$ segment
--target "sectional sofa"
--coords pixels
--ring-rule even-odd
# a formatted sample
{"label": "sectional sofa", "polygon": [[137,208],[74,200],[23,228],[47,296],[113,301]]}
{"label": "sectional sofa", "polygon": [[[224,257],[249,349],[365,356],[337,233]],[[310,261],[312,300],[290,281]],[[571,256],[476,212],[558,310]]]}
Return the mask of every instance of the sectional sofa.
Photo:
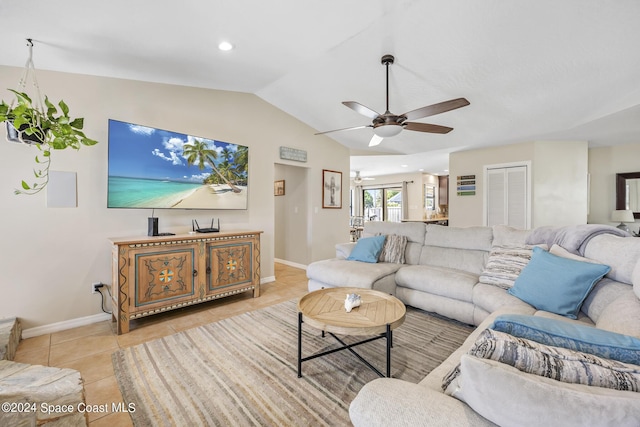
{"label": "sectional sofa", "polygon": [[[350,416],[354,426],[438,425],[455,426],[640,425],[640,238],[631,237],[613,227],[594,225],[567,227],[543,227],[532,230],[517,230],[506,226],[461,228],[415,223],[368,222],[360,242],[336,245],[336,258],[310,264],[307,270],[309,290],[331,287],[355,287],[376,289],[396,295],[405,304],[478,326],[462,346],[418,384],[391,378],[376,379],[364,386],[350,405]],[[385,249],[375,263],[351,259],[355,250],[360,257],[365,244],[380,240],[383,235]],[[390,240],[394,242],[391,259],[386,247]]]}

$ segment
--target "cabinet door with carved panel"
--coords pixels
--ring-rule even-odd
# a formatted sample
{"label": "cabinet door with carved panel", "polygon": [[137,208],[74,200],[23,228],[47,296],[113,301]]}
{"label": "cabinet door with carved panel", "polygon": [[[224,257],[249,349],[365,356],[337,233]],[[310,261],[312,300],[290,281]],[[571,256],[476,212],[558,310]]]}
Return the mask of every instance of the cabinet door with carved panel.
{"label": "cabinet door with carved panel", "polygon": [[222,291],[228,288],[245,286],[253,284],[255,275],[254,274],[255,268],[254,263],[255,259],[254,239],[237,239],[237,240],[209,243],[207,246],[208,258],[208,268],[207,293],[213,293]]}
{"label": "cabinet door with carved panel", "polygon": [[130,251],[129,255],[130,277],[135,278],[130,283],[130,296],[133,296],[130,307],[131,313],[149,310],[172,303],[193,299],[196,292],[197,260],[198,260],[197,245],[178,246],[169,250],[165,247],[156,249],[152,247],[137,251],[137,250]]}

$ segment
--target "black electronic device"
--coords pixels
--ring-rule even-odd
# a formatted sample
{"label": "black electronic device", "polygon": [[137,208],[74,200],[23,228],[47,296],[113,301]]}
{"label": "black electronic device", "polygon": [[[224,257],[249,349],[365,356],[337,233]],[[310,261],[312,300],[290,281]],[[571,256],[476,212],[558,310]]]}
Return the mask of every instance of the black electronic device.
{"label": "black electronic device", "polygon": [[153,216],[148,218],[148,236],[158,236],[158,218]]}
{"label": "black electronic device", "polygon": [[217,223],[217,227],[214,227],[214,219],[212,218],[211,222],[211,226],[208,228],[200,228],[198,222],[197,224],[197,220],[192,220],[192,227],[193,231],[201,233],[205,233],[218,232],[220,231],[220,226],[219,219],[218,217]]}
{"label": "black electronic device", "polygon": [[148,218],[148,236],[171,236],[176,234],[174,233],[167,232],[161,233],[159,233],[159,227],[158,229],[159,220],[158,218],[154,216],[154,210],[152,210],[152,216]]}

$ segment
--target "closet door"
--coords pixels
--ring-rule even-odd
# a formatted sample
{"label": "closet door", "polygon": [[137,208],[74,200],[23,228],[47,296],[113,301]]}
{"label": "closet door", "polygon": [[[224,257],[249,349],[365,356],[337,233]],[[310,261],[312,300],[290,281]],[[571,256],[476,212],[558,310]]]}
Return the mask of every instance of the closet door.
{"label": "closet door", "polygon": [[530,228],[529,199],[528,166],[524,165],[520,166],[504,167],[494,168],[488,167],[485,174],[486,192],[486,202],[485,211],[486,225],[490,226],[503,224],[522,229],[526,229]]}
{"label": "closet door", "polygon": [[485,210],[486,212],[486,225],[490,226],[508,223],[507,222],[506,211],[506,176],[504,168],[499,169],[487,169],[486,174],[486,190],[487,194]]}

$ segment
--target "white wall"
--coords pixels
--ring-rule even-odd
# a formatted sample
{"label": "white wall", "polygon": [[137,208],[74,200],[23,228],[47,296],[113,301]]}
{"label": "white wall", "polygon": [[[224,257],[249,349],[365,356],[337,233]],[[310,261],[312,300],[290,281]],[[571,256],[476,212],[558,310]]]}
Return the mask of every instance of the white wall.
{"label": "white wall", "polygon": [[[601,223],[613,225],[619,224],[611,222],[611,212],[615,210],[616,192],[616,173],[640,172],[640,143],[630,144],[606,147],[597,147],[589,149],[590,196],[589,211],[588,219],[590,223]],[[638,222],[634,224],[628,224],[631,231],[638,232]]]}
{"label": "white wall", "polygon": [[588,203],[588,145],[586,141],[563,142],[553,141],[543,141],[534,143],[534,160],[532,164],[533,189],[532,206],[532,226],[551,225],[560,226],[587,223]]}
{"label": "white wall", "polygon": [[[585,224],[587,220],[588,142],[580,141],[561,142],[557,141],[538,141],[451,153],[449,165],[450,172],[449,193],[449,225],[461,227],[483,225],[484,188],[483,177],[483,166],[490,165],[530,161],[532,166],[532,227],[551,225]],[[456,190],[456,178],[461,175],[476,175],[476,196],[458,196]]]}
{"label": "white wall", "polygon": [[[484,198],[483,167],[487,165],[526,161],[533,159],[534,155],[534,143],[529,143],[511,145],[451,153],[449,160],[449,225],[459,227],[476,226],[483,225],[483,202]],[[476,194],[471,196],[457,196],[457,176],[476,175]]]}
{"label": "white wall", "polygon": [[[348,192],[343,192],[343,209],[321,210],[321,176],[323,168],[340,171],[349,176],[349,150],[327,137],[313,135],[314,130],[251,94],[211,90],[72,74],[38,71],[38,79],[42,92],[56,102],[62,98],[70,107],[72,117],[84,117],[86,134],[99,141],[98,146],[53,153],[52,170],[77,172],[78,208],[47,208],[44,194],[33,196],[14,196],[13,191],[23,179],[30,177],[36,148],[0,141],[0,203],[3,212],[0,227],[2,239],[0,317],[19,316],[25,329],[101,313],[99,297],[90,293],[90,283],[96,281],[111,283],[111,259],[109,237],[145,235],[148,210],[106,208],[107,169],[107,122],[109,118],[212,138],[249,146],[249,208],[245,211],[216,211],[156,210],[161,230],[179,233],[189,231],[191,218],[220,217],[222,229],[262,229],[261,276],[266,278],[274,276],[274,199],[273,195],[274,163],[297,164],[279,159],[279,146],[285,146],[308,150],[308,182],[318,184],[309,186],[309,261],[333,256],[335,243],[348,240]],[[23,69],[0,66],[0,80],[7,86],[19,79]],[[1,91],[0,96],[7,101],[11,100],[9,91]]]}

